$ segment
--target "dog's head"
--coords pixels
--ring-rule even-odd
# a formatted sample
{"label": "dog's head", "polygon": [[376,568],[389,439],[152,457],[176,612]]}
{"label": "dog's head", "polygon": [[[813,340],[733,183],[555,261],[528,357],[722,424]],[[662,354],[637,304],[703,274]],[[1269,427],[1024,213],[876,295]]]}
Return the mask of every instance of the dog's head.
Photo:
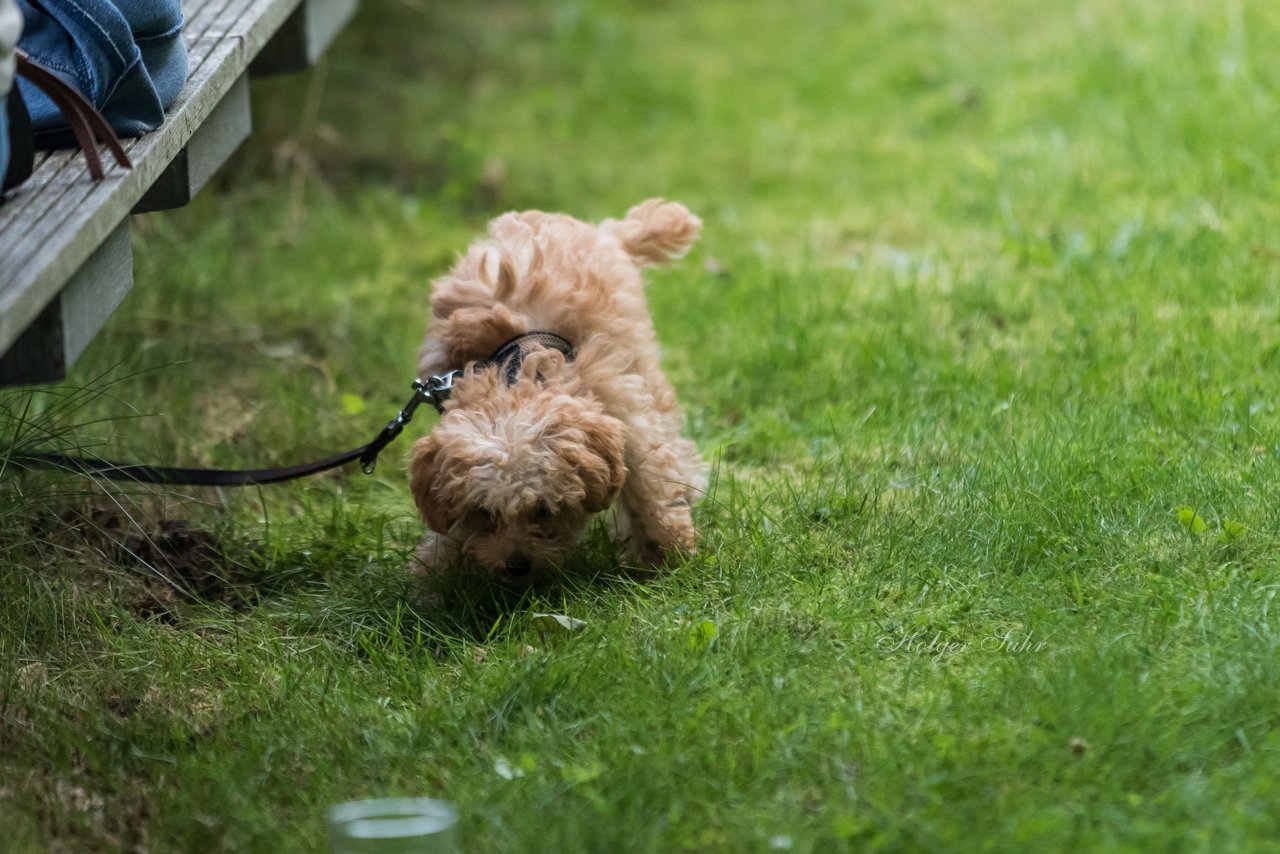
{"label": "dog's head", "polygon": [[624,452],[626,429],[622,422],[606,414],[597,400],[573,392],[577,389],[564,380],[565,360],[558,352],[542,351],[528,356],[515,383],[508,385],[498,372],[471,373],[458,381],[445,413],[431,434],[414,445],[411,464],[412,492],[423,519],[437,532],[452,539],[469,562],[497,578],[532,579],[547,572],[572,551],[591,516],[608,508],[617,496],[625,478]]}

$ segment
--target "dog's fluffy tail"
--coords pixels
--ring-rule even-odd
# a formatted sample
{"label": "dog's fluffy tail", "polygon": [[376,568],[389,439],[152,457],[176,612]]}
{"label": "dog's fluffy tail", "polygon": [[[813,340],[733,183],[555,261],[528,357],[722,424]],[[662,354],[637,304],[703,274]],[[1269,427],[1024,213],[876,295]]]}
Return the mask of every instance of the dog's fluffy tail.
{"label": "dog's fluffy tail", "polygon": [[639,266],[660,264],[682,255],[697,238],[703,223],[682,204],[655,198],[646,201],[630,209],[623,220],[607,220],[601,225],[602,229],[615,235],[627,253]]}

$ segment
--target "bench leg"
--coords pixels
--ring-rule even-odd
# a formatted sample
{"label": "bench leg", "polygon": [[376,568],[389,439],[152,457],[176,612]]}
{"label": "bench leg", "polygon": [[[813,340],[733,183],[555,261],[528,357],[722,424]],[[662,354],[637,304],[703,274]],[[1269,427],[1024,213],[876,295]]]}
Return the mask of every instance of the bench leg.
{"label": "bench leg", "polygon": [[255,76],[266,76],[296,72],[310,67],[324,52],[354,14],[359,0],[303,0],[261,51],[250,66],[250,73]]}
{"label": "bench leg", "polygon": [[189,203],[212,176],[250,134],[252,125],[247,75],[241,75],[191,138],[133,209],[133,213],[144,213],[181,207]]}
{"label": "bench leg", "polygon": [[67,369],[83,351],[133,287],[133,271],[128,219],[125,219],[87,260],[58,295],[41,313],[0,360],[0,385],[22,385],[53,382],[65,377]]}

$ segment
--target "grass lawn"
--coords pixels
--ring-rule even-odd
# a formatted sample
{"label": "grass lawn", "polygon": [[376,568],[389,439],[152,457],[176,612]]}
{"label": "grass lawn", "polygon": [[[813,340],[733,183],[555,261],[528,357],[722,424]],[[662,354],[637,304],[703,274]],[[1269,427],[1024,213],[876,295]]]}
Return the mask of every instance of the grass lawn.
{"label": "grass lawn", "polygon": [[[496,212],[529,206],[600,219],[654,194],[684,201],[707,222],[702,242],[681,264],[652,274],[651,301],[668,368],[717,478],[700,510],[701,552],[654,581],[634,582],[598,531],[555,584],[524,591],[459,581],[430,591],[403,572],[421,529],[408,491],[402,438],[370,478],[356,470],[263,490],[141,490],[4,471],[0,489],[0,816],[6,850],[315,851],[324,848],[323,808],[349,798],[402,794],[444,797],[459,806],[468,850],[1272,851],[1280,822],[1280,236],[1280,6],[1263,0],[876,2],[733,0],[691,3],[367,0],[359,19],[311,74],[255,84],[255,138],[190,208],[136,221],[137,288],[62,387],[0,395],[7,447],[45,440],[153,462],[261,467],[309,459],[367,441],[405,399],[427,313],[428,284]],[[587,621],[575,635],[543,636],[529,615],[543,610]]]}

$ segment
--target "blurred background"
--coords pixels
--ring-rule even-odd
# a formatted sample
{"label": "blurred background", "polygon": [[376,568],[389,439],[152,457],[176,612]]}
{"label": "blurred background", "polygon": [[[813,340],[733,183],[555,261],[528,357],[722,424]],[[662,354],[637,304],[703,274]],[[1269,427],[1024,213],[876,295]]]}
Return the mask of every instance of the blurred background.
{"label": "blurred background", "polygon": [[[716,488],[697,510],[702,550],[668,575],[633,585],[598,531],[549,592],[466,591],[440,608],[404,572],[421,531],[402,458],[435,417],[423,412],[370,478],[351,471],[264,490],[139,492],[34,478],[9,480],[1,498],[0,651],[0,766],[8,768],[0,814],[32,848],[121,850],[121,840],[182,850],[318,850],[324,805],[372,793],[430,794],[455,801],[476,850],[971,850],[1256,850],[1274,836],[1280,641],[1271,607],[1280,565],[1280,187],[1280,5],[1270,0],[899,0],[483,0],[364,0],[357,18],[309,73],[253,83],[254,136],[189,207],[136,220],[136,288],[60,389],[0,396],[6,431],[54,421],[64,440],[127,459],[240,467],[295,463],[365,442],[404,402],[428,313],[429,285],[500,211],[533,207],[598,220],[654,195],[684,201],[707,225],[690,256],[648,276],[654,323],[693,435],[717,468]],[[529,625],[530,611],[563,611],[589,623],[576,639],[553,647]],[[987,655],[981,643],[1012,630],[1050,643],[1034,655]],[[908,638],[936,638],[965,651],[943,661],[900,649]]]}

